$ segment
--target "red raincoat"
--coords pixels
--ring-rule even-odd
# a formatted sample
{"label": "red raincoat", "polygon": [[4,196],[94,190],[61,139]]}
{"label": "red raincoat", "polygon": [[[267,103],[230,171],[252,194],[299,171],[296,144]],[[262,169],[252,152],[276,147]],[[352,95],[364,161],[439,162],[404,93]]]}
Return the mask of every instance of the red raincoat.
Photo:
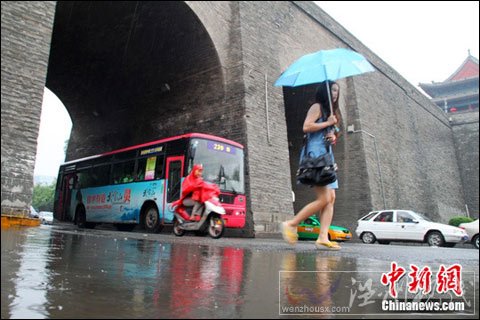
{"label": "red raincoat", "polygon": [[203,169],[202,166],[197,164],[193,168],[189,175],[185,179],[182,184],[182,193],[180,199],[171,204],[175,207],[184,205],[182,203],[185,198],[190,197],[195,201],[202,203],[210,199],[215,196],[218,197],[220,193],[220,191],[217,185],[211,183],[205,182],[201,176],[196,177],[196,171]]}

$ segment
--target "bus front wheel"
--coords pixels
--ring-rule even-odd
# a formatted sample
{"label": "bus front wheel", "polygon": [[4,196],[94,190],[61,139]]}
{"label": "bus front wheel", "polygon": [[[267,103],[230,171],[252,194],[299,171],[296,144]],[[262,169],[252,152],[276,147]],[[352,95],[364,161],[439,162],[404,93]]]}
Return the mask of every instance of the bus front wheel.
{"label": "bus front wheel", "polygon": [[151,233],[155,233],[159,231],[162,225],[161,224],[159,215],[158,210],[155,205],[150,205],[146,208],[144,216],[144,227],[146,231]]}

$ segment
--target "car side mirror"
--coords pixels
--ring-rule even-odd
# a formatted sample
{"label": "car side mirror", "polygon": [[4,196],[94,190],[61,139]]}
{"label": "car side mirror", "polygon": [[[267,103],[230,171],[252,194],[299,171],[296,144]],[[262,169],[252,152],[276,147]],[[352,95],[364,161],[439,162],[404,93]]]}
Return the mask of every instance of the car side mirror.
{"label": "car side mirror", "polygon": [[417,220],[412,220],[413,223],[418,224],[420,222]]}

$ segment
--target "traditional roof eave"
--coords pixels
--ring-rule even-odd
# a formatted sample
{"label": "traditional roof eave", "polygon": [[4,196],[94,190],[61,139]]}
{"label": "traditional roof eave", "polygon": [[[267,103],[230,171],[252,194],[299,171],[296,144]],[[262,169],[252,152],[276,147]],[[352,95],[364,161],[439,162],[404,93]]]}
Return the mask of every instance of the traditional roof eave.
{"label": "traditional roof eave", "polygon": [[[478,76],[470,78],[448,82],[434,83],[419,83],[419,87],[423,90],[430,96],[433,98],[437,97],[440,94],[442,90],[447,89],[454,87],[461,88],[461,87],[470,86],[478,89],[479,77]],[[461,89],[464,90],[466,89],[464,88]]]}
{"label": "traditional roof eave", "polygon": [[480,76],[475,76],[473,77],[467,78],[459,80],[455,80],[448,82],[443,82],[423,83],[419,83],[419,85],[422,89],[429,88],[436,88],[434,89],[440,88],[449,87],[453,85],[462,85],[470,83],[468,82],[473,82],[478,81],[479,77]]}
{"label": "traditional roof eave", "polygon": [[479,64],[479,60],[476,58],[470,55],[470,51],[469,54],[462,64],[460,66],[455,72],[451,74],[449,78],[448,78],[443,82],[447,82],[450,81],[463,69],[466,64],[470,61],[478,65]]}
{"label": "traditional roof eave", "polygon": [[433,102],[437,104],[441,102],[444,102],[445,100],[451,102],[460,100],[465,99],[474,99],[478,100],[479,95],[478,91],[475,93],[461,94],[453,96],[433,98],[432,101]]}

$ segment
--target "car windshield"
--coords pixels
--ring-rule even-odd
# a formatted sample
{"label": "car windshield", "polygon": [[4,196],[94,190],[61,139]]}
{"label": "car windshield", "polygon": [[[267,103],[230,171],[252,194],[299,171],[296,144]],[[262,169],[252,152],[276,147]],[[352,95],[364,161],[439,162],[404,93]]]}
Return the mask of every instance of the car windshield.
{"label": "car windshield", "polygon": [[361,218],[361,220],[369,220],[375,215],[379,212],[377,211],[373,211],[375,212],[372,212],[366,215],[365,217]]}
{"label": "car windshield", "polygon": [[38,215],[38,213],[33,206],[30,206],[30,213],[33,215]]}
{"label": "car windshield", "polygon": [[422,213],[415,212],[415,213],[420,219],[430,222],[431,222],[433,221],[424,215],[426,214],[420,214]]}

